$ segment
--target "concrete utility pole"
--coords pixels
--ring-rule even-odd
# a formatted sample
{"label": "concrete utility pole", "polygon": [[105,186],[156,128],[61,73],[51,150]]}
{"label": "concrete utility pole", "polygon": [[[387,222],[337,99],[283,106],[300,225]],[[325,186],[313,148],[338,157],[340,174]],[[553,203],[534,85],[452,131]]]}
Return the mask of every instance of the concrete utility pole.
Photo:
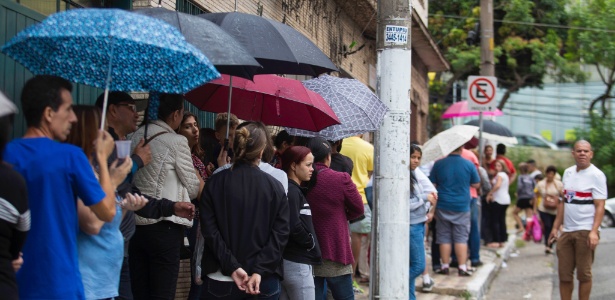
{"label": "concrete utility pole", "polygon": [[[480,17],[481,39],[481,59],[480,76],[495,76],[494,55],[493,51],[494,47],[493,16],[493,0],[481,0],[480,5]],[[483,126],[483,113],[482,110],[479,114],[479,159],[481,166],[483,161],[484,141],[482,138]]]}
{"label": "concrete utility pole", "polygon": [[410,176],[409,168],[410,124],[411,60],[411,31],[412,13],[410,0],[378,0],[377,62],[378,94],[381,100],[390,109],[375,137],[375,167],[374,188],[375,194],[372,235],[372,279],[370,283],[370,299],[408,299],[409,289],[409,216]]}

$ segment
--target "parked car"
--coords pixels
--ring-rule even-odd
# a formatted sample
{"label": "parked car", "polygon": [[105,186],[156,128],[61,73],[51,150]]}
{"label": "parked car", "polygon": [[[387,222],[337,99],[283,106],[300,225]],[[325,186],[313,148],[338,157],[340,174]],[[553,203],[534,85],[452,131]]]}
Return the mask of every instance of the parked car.
{"label": "parked car", "polygon": [[611,198],[606,200],[605,207],[605,213],[601,223],[601,227],[615,227],[615,198]]}
{"label": "parked car", "polygon": [[558,146],[547,140],[541,136],[540,135],[530,134],[515,134],[515,138],[516,137],[518,142],[517,146],[525,146],[545,148],[555,150],[559,150]]}

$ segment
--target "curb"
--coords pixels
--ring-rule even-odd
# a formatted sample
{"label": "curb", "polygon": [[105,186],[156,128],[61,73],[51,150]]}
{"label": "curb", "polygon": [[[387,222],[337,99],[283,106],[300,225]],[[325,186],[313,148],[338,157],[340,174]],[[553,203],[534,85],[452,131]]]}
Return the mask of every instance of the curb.
{"label": "curb", "polygon": [[[502,267],[502,264],[509,258],[511,253],[516,249],[515,242],[517,238],[517,234],[509,234],[507,244],[502,248],[497,250],[481,247],[481,261],[484,257],[484,264],[475,271],[471,278],[464,280],[456,276],[446,277],[440,277],[436,279],[436,284],[430,293],[422,293],[417,288],[417,299],[425,300],[438,298],[441,298],[436,296],[452,296],[480,300],[484,299],[491,284]],[[439,276],[443,275],[435,275],[431,277]],[[417,282],[417,287],[421,286]]]}
{"label": "curb", "polygon": [[512,234],[508,236],[508,240],[505,247],[494,252],[496,253],[497,258],[494,262],[483,265],[474,275],[476,276],[467,285],[467,292],[475,299],[479,300],[483,299],[492,282],[502,267],[502,263],[507,261],[511,253],[516,249],[515,242],[517,238],[517,234]]}

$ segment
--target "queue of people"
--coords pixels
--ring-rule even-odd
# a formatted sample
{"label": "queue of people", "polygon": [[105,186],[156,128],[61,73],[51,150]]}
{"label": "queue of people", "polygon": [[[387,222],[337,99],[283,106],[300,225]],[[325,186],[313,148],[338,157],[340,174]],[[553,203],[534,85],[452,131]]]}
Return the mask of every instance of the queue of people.
{"label": "queue of people", "polygon": [[[2,262],[0,292],[9,299],[174,299],[184,239],[187,235],[192,254],[190,299],[328,299],[354,299],[354,294],[361,291],[356,282],[369,282],[369,245],[371,241],[370,177],[373,171],[373,146],[357,135],[338,142],[317,138],[293,138],[283,131],[274,139],[262,122],[241,122],[231,114],[219,114],[213,131],[199,129],[197,116],[184,111],[182,95],[167,94],[153,95],[159,104],[157,110],[151,110],[139,128],[135,101],[128,93],[110,92],[105,130],[97,130],[101,118],[102,94],[95,106],[72,105],[72,84],[56,76],[38,75],[26,82],[20,102],[28,127],[23,137],[8,141],[14,109],[0,116],[0,186],[0,238],[5,241],[0,248]],[[544,177],[533,160],[518,165],[518,173],[502,145],[496,146],[496,156],[486,158],[481,166],[475,153],[460,147],[425,170],[419,167],[423,150],[416,144],[410,146],[410,279],[410,299],[416,299],[414,280],[422,274],[424,292],[432,289],[435,283],[426,266],[424,240],[432,233],[432,268],[435,273],[447,275],[456,267],[458,276],[470,276],[480,264],[481,238],[488,248],[502,248],[507,241],[506,212],[513,199],[508,191],[511,184],[517,181],[516,204],[513,215],[538,216],[542,226],[546,254],[553,254],[553,243],[558,243],[560,289],[563,297],[572,293],[572,273],[577,269],[580,299],[587,299],[591,286],[591,261],[599,240],[598,229],[606,196],[606,177],[590,162],[593,154],[590,143],[579,140],[572,151],[577,165],[566,170],[561,182],[554,166],[547,166]],[[130,142],[130,151],[121,154],[114,142]],[[485,154],[492,153],[493,147],[487,146]],[[591,251],[581,251],[584,242]],[[524,231],[519,217],[518,231]]]}
{"label": "queue of people", "polygon": [[[138,115],[134,99],[127,93],[110,92],[105,130],[100,131],[102,94],[95,106],[72,105],[72,84],[60,77],[40,75],[29,80],[25,85],[21,101],[28,128],[24,137],[9,141],[10,125],[2,135],[2,176],[11,177],[12,188],[1,191],[15,211],[11,218],[12,237],[5,250],[11,267],[1,270],[9,280],[2,287],[9,299],[174,299],[184,238],[188,235],[193,254],[191,299],[242,299],[257,296],[261,299],[326,299],[328,290],[335,299],[354,299],[353,275],[356,271],[349,221],[365,220],[364,192],[352,181],[352,160],[344,155],[345,172],[331,170],[332,154],[340,156],[329,141],[315,138],[305,141],[305,146],[297,146],[281,133],[281,148],[276,151],[269,130],[260,122],[239,122],[234,115],[219,114],[213,139],[203,139],[196,115],[184,112],[182,95],[158,94],[158,111],[148,110],[144,124],[137,126]],[[130,141],[130,151],[125,155],[114,142]],[[362,161],[366,175],[373,167],[373,157]],[[232,124],[226,143],[226,121],[229,117]],[[0,118],[8,126],[12,120],[9,114]],[[372,154],[373,148],[367,148],[363,153]]]}

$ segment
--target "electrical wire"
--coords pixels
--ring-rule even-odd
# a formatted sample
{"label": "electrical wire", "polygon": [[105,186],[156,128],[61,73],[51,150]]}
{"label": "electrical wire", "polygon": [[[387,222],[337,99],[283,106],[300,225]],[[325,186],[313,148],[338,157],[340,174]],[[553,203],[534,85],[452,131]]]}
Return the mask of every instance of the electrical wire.
{"label": "electrical wire", "polygon": [[[553,24],[542,23],[526,22],[518,21],[502,20],[498,20],[494,19],[493,21],[495,22],[509,24],[528,25],[541,27],[545,27],[565,29],[571,29],[587,31],[593,31],[611,33],[615,33],[615,30],[600,28],[584,27]],[[440,17],[458,19],[477,19],[474,17],[468,17],[451,15],[439,14],[428,14],[429,16],[436,17]]]}

